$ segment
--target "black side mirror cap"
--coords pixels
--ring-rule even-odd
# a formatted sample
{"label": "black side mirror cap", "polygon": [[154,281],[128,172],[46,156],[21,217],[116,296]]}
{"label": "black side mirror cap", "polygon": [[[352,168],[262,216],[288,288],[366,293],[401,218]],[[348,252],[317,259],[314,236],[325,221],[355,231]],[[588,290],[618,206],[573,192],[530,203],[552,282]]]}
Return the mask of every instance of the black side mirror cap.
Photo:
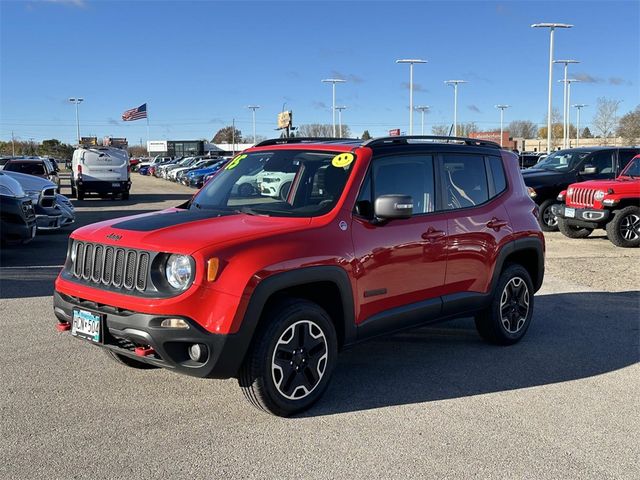
{"label": "black side mirror cap", "polygon": [[406,219],[411,217],[413,213],[413,201],[411,196],[399,194],[391,194],[389,195],[382,195],[375,199],[374,204],[374,216],[377,220],[381,220]]}

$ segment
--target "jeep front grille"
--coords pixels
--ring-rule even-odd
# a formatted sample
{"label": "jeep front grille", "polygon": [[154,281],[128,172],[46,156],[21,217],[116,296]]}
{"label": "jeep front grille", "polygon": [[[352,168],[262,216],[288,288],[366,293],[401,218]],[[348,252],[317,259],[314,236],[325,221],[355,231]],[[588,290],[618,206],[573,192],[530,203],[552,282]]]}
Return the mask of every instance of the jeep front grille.
{"label": "jeep front grille", "polygon": [[592,207],[594,203],[594,198],[596,190],[585,188],[575,188],[571,197],[571,203],[579,206],[588,207]]}
{"label": "jeep front grille", "polygon": [[145,291],[150,268],[150,253],[132,249],[75,241],[72,246],[74,250],[70,271],[75,278],[88,283],[99,284],[118,289],[129,290]]}

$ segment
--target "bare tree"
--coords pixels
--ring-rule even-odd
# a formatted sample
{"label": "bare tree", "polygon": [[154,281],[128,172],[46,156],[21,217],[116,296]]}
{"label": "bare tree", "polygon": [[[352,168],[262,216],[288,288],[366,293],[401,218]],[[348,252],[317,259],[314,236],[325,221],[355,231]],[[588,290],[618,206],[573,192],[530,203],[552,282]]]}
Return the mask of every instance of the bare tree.
{"label": "bare tree", "polygon": [[432,134],[438,136],[448,136],[449,132],[449,126],[447,125],[433,125],[432,128]]}
{"label": "bare tree", "polygon": [[536,138],[538,134],[538,128],[534,122],[527,120],[515,120],[510,122],[507,128],[511,137],[516,138]]}
{"label": "bare tree", "polygon": [[[333,136],[333,128],[332,124],[303,124],[298,127],[296,133],[297,137],[314,137],[312,138],[324,137],[328,138]],[[342,124],[342,137],[346,138],[351,136],[350,126]],[[339,132],[338,126],[336,126],[336,132]]]}
{"label": "bare tree", "polygon": [[608,99],[604,97],[599,97],[597,100],[597,106],[596,113],[592,121],[592,126],[600,133],[604,140],[604,144],[606,144],[608,138],[616,129],[618,123],[617,112],[620,102],[619,100]]}
{"label": "bare tree", "polygon": [[617,135],[621,136],[626,144],[631,145],[636,145],[640,140],[640,104],[634,109],[621,117],[617,129]]}
{"label": "bare tree", "polygon": [[467,123],[462,123],[458,124],[458,136],[468,137],[470,134],[479,131],[479,129],[476,123],[474,122],[465,122]]}

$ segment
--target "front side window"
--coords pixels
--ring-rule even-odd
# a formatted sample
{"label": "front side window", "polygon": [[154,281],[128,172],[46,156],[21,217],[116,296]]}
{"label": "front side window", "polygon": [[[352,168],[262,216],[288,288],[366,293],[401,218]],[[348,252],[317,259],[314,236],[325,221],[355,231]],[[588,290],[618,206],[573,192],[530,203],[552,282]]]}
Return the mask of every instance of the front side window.
{"label": "front side window", "polygon": [[310,217],[329,213],[340,197],[352,168],[355,157],[350,153],[303,150],[276,150],[255,152],[238,155],[227,164],[217,175],[213,177],[193,199],[190,208],[211,210],[221,212],[238,211],[251,214],[274,216]]}
{"label": "front side window", "polygon": [[395,194],[408,195],[412,197],[414,214],[423,214],[435,211],[434,191],[435,193],[433,159],[432,155],[403,155],[397,156],[382,157],[374,160],[372,165],[373,183],[373,199],[383,195]]}
{"label": "front side window", "polygon": [[445,209],[455,209],[471,207],[482,204],[489,199],[487,176],[484,159],[481,155],[467,155],[445,154],[442,158],[441,170],[444,193],[444,205]]}
{"label": "front side window", "polygon": [[626,168],[622,171],[620,176],[625,176],[633,178],[637,178],[640,177],[640,157],[637,157],[627,164]]}
{"label": "front side window", "polygon": [[551,171],[567,172],[572,170],[580,164],[584,158],[588,156],[591,152],[574,152],[567,150],[560,150],[549,155],[545,158],[537,163],[533,168]]}
{"label": "front side window", "polygon": [[613,151],[602,151],[593,154],[591,157],[586,158],[582,166],[583,168],[589,166],[597,168],[595,174],[613,174]]}

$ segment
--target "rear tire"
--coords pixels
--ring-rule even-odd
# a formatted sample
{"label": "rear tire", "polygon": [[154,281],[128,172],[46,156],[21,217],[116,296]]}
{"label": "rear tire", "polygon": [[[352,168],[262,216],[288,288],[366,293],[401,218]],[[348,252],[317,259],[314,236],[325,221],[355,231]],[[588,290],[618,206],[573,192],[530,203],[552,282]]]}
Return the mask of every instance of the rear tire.
{"label": "rear tire", "polygon": [[530,325],[533,313],[534,301],[534,290],[530,275],[526,269],[518,264],[510,264],[501,273],[495,289],[491,303],[485,310],[476,315],[475,324],[478,332],[485,341],[499,345],[512,345],[522,339]]}
{"label": "rear tire", "polygon": [[558,227],[561,233],[567,237],[574,239],[581,239],[586,238],[593,232],[593,228],[586,228],[573,225],[567,223],[566,219],[558,218]]}
{"label": "rear tire", "polygon": [[85,192],[79,188],[75,191],[77,192],[76,196],[77,200],[81,200],[80,201],[84,200],[85,194]]}
{"label": "rear tire", "polygon": [[321,397],[327,386],[337,360],[337,338],[334,326],[326,312],[316,304],[305,300],[289,300],[279,304],[268,312],[263,319],[264,327],[256,333],[253,344],[242,366],[238,381],[247,400],[256,407],[272,414],[285,417],[301,412],[309,408]]}
{"label": "rear tire", "polygon": [[539,223],[543,231],[547,232],[551,232],[558,231],[558,218],[551,212],[551,207],[557,203],[554,199],[550,199],[543,201],[539,208]]}
{"label": "rear tire", "polygon": [[122,194],[122,200],[129,200],[129,197],[130,195],[128,191],[123,193]]}
{"label": "rear tire", "polygon": [[613,211],[613,218],[607,223],[606,228],[607,235],[610,241],[616,246],[626,248],[632,248],[640,246],[640,207],[634,206],[629,206],[622,209]]}
{"label": "rear tire", "polygon": [[119,354],[108,349],[103,349],[107,356],[117,363],[131,368],[140,369],[154,369],[159,368],[157,366],[138,361],[127,356]]}

